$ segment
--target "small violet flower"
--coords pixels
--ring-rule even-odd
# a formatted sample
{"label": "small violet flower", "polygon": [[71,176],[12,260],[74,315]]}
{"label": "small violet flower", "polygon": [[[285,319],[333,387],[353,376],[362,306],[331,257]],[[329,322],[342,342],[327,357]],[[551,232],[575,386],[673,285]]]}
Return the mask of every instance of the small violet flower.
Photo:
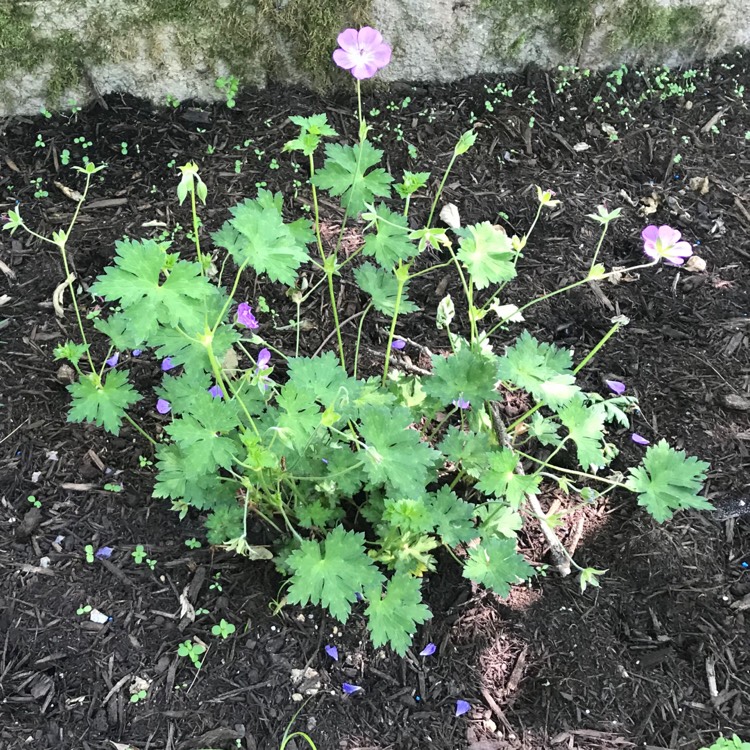
{"label": "small violet flower", "polygon": [[655,261],[662,258],[674,265],[681,265],[693,254],[691,244],[681,239],[681,232],[666,225],[660,226],[650,225],[643,230],[641,234],[644,244],[644,253]]}
{"label": "small violet flower", "polygon": [[391,345],[392,349],[398,350],[402,350],[405,348],[406,344],[405,340],[399,339],[394,339]]}
{"label": "small violet flower", "polygon": [[223,398],[223,391],[219,385],[216,384],[209,389],[208,390],[209,394],[214,398]]}
{"label": "small violet flower", "polygon": [[437,648],[434,643],[430,642],[420,652],[419,656],[430,656],[436,653]]}
{"label": "small violet flower", "polygon": [[116,351],[112,356],[105,360],[106,364],[110,367],[115,367],[118,363],[120,354]]}
{"label": "small violet flower", "polygon": [[262,348],[258,354],[257,361],[257,369],[258,371],[267,369],[271,358],[271,352],[266,348]]}
{"label": "small violet flower", "polygon": [[455,716],[458,717],[467,713],[471,710],[471,704],[464,700],[456,700]]}
{"label": "small violet flower", "polygon": [[646,438],[637,433],[633,433],[631,436],[631,440],[635,443],[639,445],[646,446],[650,445],[650,441]]}
{"label": "small violet flower", "polygon": [[470,401],[463,398],[461,395],[459,398],[452,401],[453,405],[462,410],[467,410],[470,406]]}
{"label": "small violet flower", "polygon": [[164,415],[171,411],[171,402],[161,398],[157,400],[156,407],[157,412]]}
{"label": "small violet flower", "polygon": [[623,382],[615,380],[605,380],[605,383],[610,390],[617,395],[621,395],[626,391],[626,386]]}
{"label": "small violet flower", "polygon": [[134,357],[138,357],[142,354],[142,350],[140,349],[134,349],[133,351],[132,349],[131,355]]}
{"label": "small violet flower", "polygon": [[95,554],[95,558],[102,560],[103,559],[109,559],[114,551],[112,547],[107,546],[103,546],[97,550]]}
{"label": "small violet flower", "polygon": [[259,325],[255,317],[252,313],[252,308],[248,303],[243,302],[238,305],[237,314],[237,321],[246,328],[254,330],[259,328]]}
{"label": "small violet flower", "polygon": [[339,660],[338,650],[335,645],[326,645],[324,649],[326,653],[332,660],[337,661]]}
{"label": "small violet flower", "polygon": [[344,682],[342,685],[342,689],[345,694],[350,695],[363,690],[362,686],[358,686]]}
{"label": "small violet flower", "polygon": [[172,370],[175,366],[172,361],[171,357],[167,357],[162,360],[161,367],[161,371],[166,372]]}
{"label": "small violet flower", "polygon": [[366,26],[358,30],[351,28],[345,30],[338,35],[337,40],[340,47],[333,52],[333,61],[341,68],[347,70],[358,80],[371,78],[380,69],[384,67],[389,63],[391,56],[391,47],[383,41],[382,35],[376,30],[368,26]]}

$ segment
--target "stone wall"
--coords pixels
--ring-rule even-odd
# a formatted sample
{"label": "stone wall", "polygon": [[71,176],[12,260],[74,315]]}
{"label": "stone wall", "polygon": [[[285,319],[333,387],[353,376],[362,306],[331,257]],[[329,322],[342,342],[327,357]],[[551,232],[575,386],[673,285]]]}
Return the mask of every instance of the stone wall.
{"label": "stone wall", "polygon": [[339,29],[369,23],[379,28],[394,48],[393,63],[378,76],[383,80],[452,80],[479,73],[489,74],[522,68],[530,62],[546,68],[563,65],[597,68],[636,62],[673,65],[750,46],[750,0],[43,0],[0,0],[0,115],[38,112],[41,107],[62,108],[74,101],[80,105],[98,95],[120,91],[142,96],[157,102],[195,98],[205,100],[221,98],[215,79],[228,73],[237,76],[244,85],[263,85],[271,79],[325,88],[345,80],[329,60]]}

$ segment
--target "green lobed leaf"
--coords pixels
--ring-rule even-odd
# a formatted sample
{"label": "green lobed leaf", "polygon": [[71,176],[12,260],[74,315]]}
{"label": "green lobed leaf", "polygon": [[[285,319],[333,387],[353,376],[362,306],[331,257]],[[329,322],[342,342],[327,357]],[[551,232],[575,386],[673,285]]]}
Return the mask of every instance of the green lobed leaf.
{"label": "green lobed leaf", "polygon": [[510,592],[511,584],[520,583],[527,579],[533,574],[534,570],[516,550],[516,541],[512,539],[489,538],[484,540],[476,547],[469,550],[469,558],[464,565],[463,576],[492,590],[500,597],[507,597]]}
{"label": "green lobed leaf", "polygon": [[381,594],[380,587],[370,589],[367,593],[368,605],[365,613],[368,619],[367,626],[371,634],[373,644],[376,648],[386,644],[390,645],[397,654],[403,657],[411,644],[418,625],[422,624],[432,617],[428,608],[422,601],[420,580],[404,573],[396,573],[387,584],[385,594]]}
{"label": "green lobed leaf", "polygon": [[393,408],[368,406],[362,409],[360,416],[361,421],[360,434],[367,448],[359,453],[365,464],[365,472],[372,485],[385,485],[388,495],[398,497],[421,496],[432,477],[432,471],[439,454],[421,441],[419,432],[411,428],[411,415],[407,409],[400,407]]}
{"label": "green lobed leaf", "polygon": [[460,465],[471,477],[478,478],[488,468],[491,449],[488,434],[481,432],[464,431],[452,425],[447,430],[445,437],[438,447],[448,460]]}
{"label": "green lobed leaf", "polygon": [[400,261],[406,261],[416,256],[419,251],[418,247],[409,240],[409,230],[406,217],[401,214],[393,213],[382,202],[376,209],[376,232],[368,232],[365,236],[364,246],[362,251],[365,256],[374,256],[376,261],[383,269],[390,270]]}
{"label": "green lobed leaf", "polygon": [[539,342],[528,331],[524,331],[500,359],[498,377],[526,390],[539,401],[543,401],[553,409],[557,409],[572,399],[580,389],[575,383],[575,377],[572,371],[572,358],[567,350],[559,349],[549,344]]}
{"label": "green lobed leaf", "polygon": [[685,451],[678,451],[668,445],[665,439],[647,449],[641,466],[629,469],[630,475],[627,481],[627,487],[638,494],[638,504],[644,507],[660,523],[670,519],[676,511],[689,508],[710,510],[713,506],[699,494],[705,481],[709,464],[694,457],[686,457]]}
{"label": "green lobed leaf", "polygon": [[480,409],[486,401],[495,400],[500,396],[494,388],[498,378],[497,370],[498,364],[497,356],[483,354],[468,345],[460,348],[456,353],[446,357],[436,355],[432,356],[433,375],[423,381],[424,391],[444,404],[449,404],[460,397],[470,402],[475,409]]}
{"label": "green lobed leaf", "polygon": [[520,461],[515,453],[506,447],[492,453],[489,458],[489,468],[483,472],[476,487],[483,492],[505,500],[514,508],[520,507],[525,500],[527,494],[538,495],[542,477],[538,475],[527,475],[516,472]]}
{"label": "green lobed leaf", "polygon": [[457,254],[458,259],[462,262],[470,274],[474,285],[479,289],[483,289],[491,285],[512,280],[516,275],[516,268],[513,262],[515,255],[511,239],[501,230],[496,228],[488,222],[469,226],[459,242],[460,249]]}
{"label": "green lobed leaf", "polygon": [[517,533],[523,526],[523,519],[519,512],[510,505],[504,502],[494,502],[490,501],[478,507],[478,513],[481,520],[481,524],[478,531],[478,535],[483,537],[496,536],[503,536],[510,539],[515,539]]}
{"label": "green lobed leaf", "polygon": [[88,344],[77,344],[67,340],[64,345],[58,345],[54,350],[54,360],[66,359],[75,365],[79,364],[80,359],[85,355],[89,348]]}
{"label": "green lobed leaf", "polygon": [[397,526],[402,530],[417,533],[429,533],[433,531],[435,525],[430,503],[423,498],[405,498],[396,500],[392,499],[385,499],[382,519],[391,526]]}
{"label": "green lobed leaf", "polygon": [[453,490],[445,485],[432,495],[431,509],[433,522],[437,533],[443,544],[454,546],[460,543],[469,541],[477,536],[474,520],[477,515],[477,506],[460,499]]}
{"label": "green lobed leaf", "polygon": [[546,446],[552,445],[556,446],[560,444],[561,440],[558,434],[559,426],[556,422],[547,417],[543,417],[539,412],[535,412],[528,423],[528,432],[529,436],[538,440],[541,445]]}
{"label": "green lobed leaf", "polygon": [[421,172],[415,173],[405,170],[403,173],[403,179],[402,183],[396,184],[395,188],[400,197],[404,199],[426,185],[431,173],[429,172]]}
{"label": "green lobed leaf", "polygon": [[[354,271],[354,276],[359,287],[366,293],[371,296],[373,305],[378,311],[390,316],[394,314],[398,288],[398,283],[392,272],[377,268],[368,261]],[[407,298],[409,282],[405,283],[399,306],[399,314],[405,314],[413,312],[419,309]]]}
{"label": "green lobed leaf", "polygon": [[346,374],[335,354],[329,351],[319,356],[311,358],[306,357],[292,358],[288,359],[288,383],[294,386],[300,393],[304,393],[311,401],[319,403],[325,408],[332,407],[344,417],[352,417],[356,415],[356,408],[363,394],[363,384]]}
{"label": "green lobed leaf", "polygon": [[380,162],[383,152],[374,148],[367,140],[354,146],[335,144],[325,144],[326,159],[324,165],[312,178],[312,182],[316,187],[327,190],[331,196],[341,196],[341,204],[351,217],[361,213],[368,203],[372,203],[375,197],[388,197],[390,193],[390,185],[393,178],[382,168],[370,169]]}
{"label": "green lobed leaf", "polygon": [[260,189],[256,199],[247,199],[230,209],[233,218],[228,221],[220,231],[211,236],[216,244],[227,249],[238,265],[248,264],[259,274],[266,274],[270,280],[280,282],[292,287],[295,283],[298,268],[310,259],[305,245],[313,241],[314,236],[307,220],[299,220],[291,224],[284,223],[282,216],[282,196]]}
{"label": "green lobed leaf", "polygon": [[579,464],[587,471],[591,466],[602,467],[607,464],[602,449],[602,443],[604,431],[604,411],[595,407],[587,406],[582,394],[576,394],[570,402],[558,411],[558,415],[562,424],[568,429],[569,437],[575,442]]}
{"label": "green lobed leaf", "polygon": [[351,604],[355,602],[357,593],[363,594],[365,590],[381,586],[384,578],[374,563],[367,555],[364,548],[364,534],[347,531],[338,526],[327,534],[322,542],[303,540],[299,548],[291,553],[286,562],[293,573],[286,599],[293,604],[320,604],[329,611],[332,616],[341,622],[345,622],[351,611]]}
{"label": "green lobed leaf", "polygon": [[92,422],[115,435],[119,435],[121,424],[128,408],[142,398],[128,381],[128,371],[123,370],[117,371],[111,370],[106,374],[104,382],[97,388],[98,375],[94,373],[84,376],[77,382],[66,387],[72,397],[72,402],[68,415],[68,422]]}

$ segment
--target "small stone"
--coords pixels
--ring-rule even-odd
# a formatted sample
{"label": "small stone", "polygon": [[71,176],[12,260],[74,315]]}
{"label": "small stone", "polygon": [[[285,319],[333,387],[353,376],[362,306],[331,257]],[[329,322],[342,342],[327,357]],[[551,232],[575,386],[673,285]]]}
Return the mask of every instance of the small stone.
{"label": "small stone", "polygon": [[71,384],[75,382],[76,378],[75,371],[70,365],[66,364],[62,364],[58,369],[56,375],[57,380],[64,384]]}
{"label": "small stone", "polygon": [[695,273],[699,273],[705,271],[707,265],[705,260],[699,256],[693,255],[688,258],[683,267],[688,271]]}
{"label": "small stone", "polygon": [[750,400],[741,396],[734,394],[724,394],[722,397],[722,401],[727,408],[739,411],[746,411],[750,410]]}

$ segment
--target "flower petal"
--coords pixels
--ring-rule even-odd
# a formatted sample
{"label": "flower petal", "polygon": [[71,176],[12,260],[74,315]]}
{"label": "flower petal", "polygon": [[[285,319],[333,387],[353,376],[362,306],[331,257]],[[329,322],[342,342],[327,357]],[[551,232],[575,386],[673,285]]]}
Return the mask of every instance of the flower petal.
{"label": "flower petal", "polygon": [[334,645],[326,645],[324,650],[329,657],[335,661],[339,661],[338,648]]}
{"label": "flower petal", "polygon": [[471,704],[464,700],[456,700],[455,716],[458,717],[467,713],[471,710]]}
{"label": "flower petal", "polygon": [[650,225],[645,228],[641,231],[641,236],[644,242],[651,243],[655,243],[658,238],[658,232],[659,228],[654,225]]}
{"label": "flower petal", "polygon": [[392,342],[391,347],[396,350],[402,350],[405,348],[406,344],[405,340],[399,339],[394,339]]}
{"label": "flower petal", "polygon": [[337,38],[337,42],[342,49],[343,50],[352,52],[359,50],[359,46],[358,31],[353,28],[348,28],[340,33]]}
{"label": "flower petal", "polygon": [[333,53],[333,59],[336,64],[343,69],[350,70],[356,64],[356,60],[352,54],[342,49],[336,49]]}
{"label": "flower petal", "polygon": [[368,79],[374,76],[377,71],[377,66],[371,63],[360,60],[351,68],[352,75],[357,79],[360,80]]}
{"label": "flower petal", "polygon": [[620,381],[614,380],[605,380],[605,383],[610,390],[614,393],[618,395],[622,395],[626,389],[626,385]]}
{"label": "flower petal", "polygon": [[171,410],[171,402],[161,398],[157,400],[156,407],[157,412],[161,414],[168,414]]}
{"label": "flower petal", "polygon": [[633,433],[631,436],[631,440],[639,445],[646,446],[650,445],[650,441],[646,438],[637,433]]}
{"label": "flower petal", "polygon": [[679,241],[681,237],[681,233],[677,230],[667,225],[663,225],[658,228],[658,239],[664,249],[673,245]]}
{"label": "flower petal", "polygon": [[693,253],[691,244],[685,241],[680,241],[675,243],[669,252],[669,257],[675,256],[679,257],[684,258],[690,257]]}
{"label": "flower petal", "polygon": [[377,47],[383,43],[383,37],[377,30],[369,26],[365,26],[360,29],[358,33],[358,45],[361,50],[370,50]]}
{"label": "flower petal", "polygon": [[420,652],[419,656],[431,656],[436,652],[437,648],[434,643],[430,642]]}
{"label": "flower petal", "polygon": [[342,689],[345,694],[350,695],[363,690],[362,686],[358,686],[344,682],[342,685]]}
{"label": "flower petal", "polygon": [[384,43],[376,47],[370,51],[370,56],[374,64],[380,69],[388,65],[390,61],[392,52],[391,47]]}

